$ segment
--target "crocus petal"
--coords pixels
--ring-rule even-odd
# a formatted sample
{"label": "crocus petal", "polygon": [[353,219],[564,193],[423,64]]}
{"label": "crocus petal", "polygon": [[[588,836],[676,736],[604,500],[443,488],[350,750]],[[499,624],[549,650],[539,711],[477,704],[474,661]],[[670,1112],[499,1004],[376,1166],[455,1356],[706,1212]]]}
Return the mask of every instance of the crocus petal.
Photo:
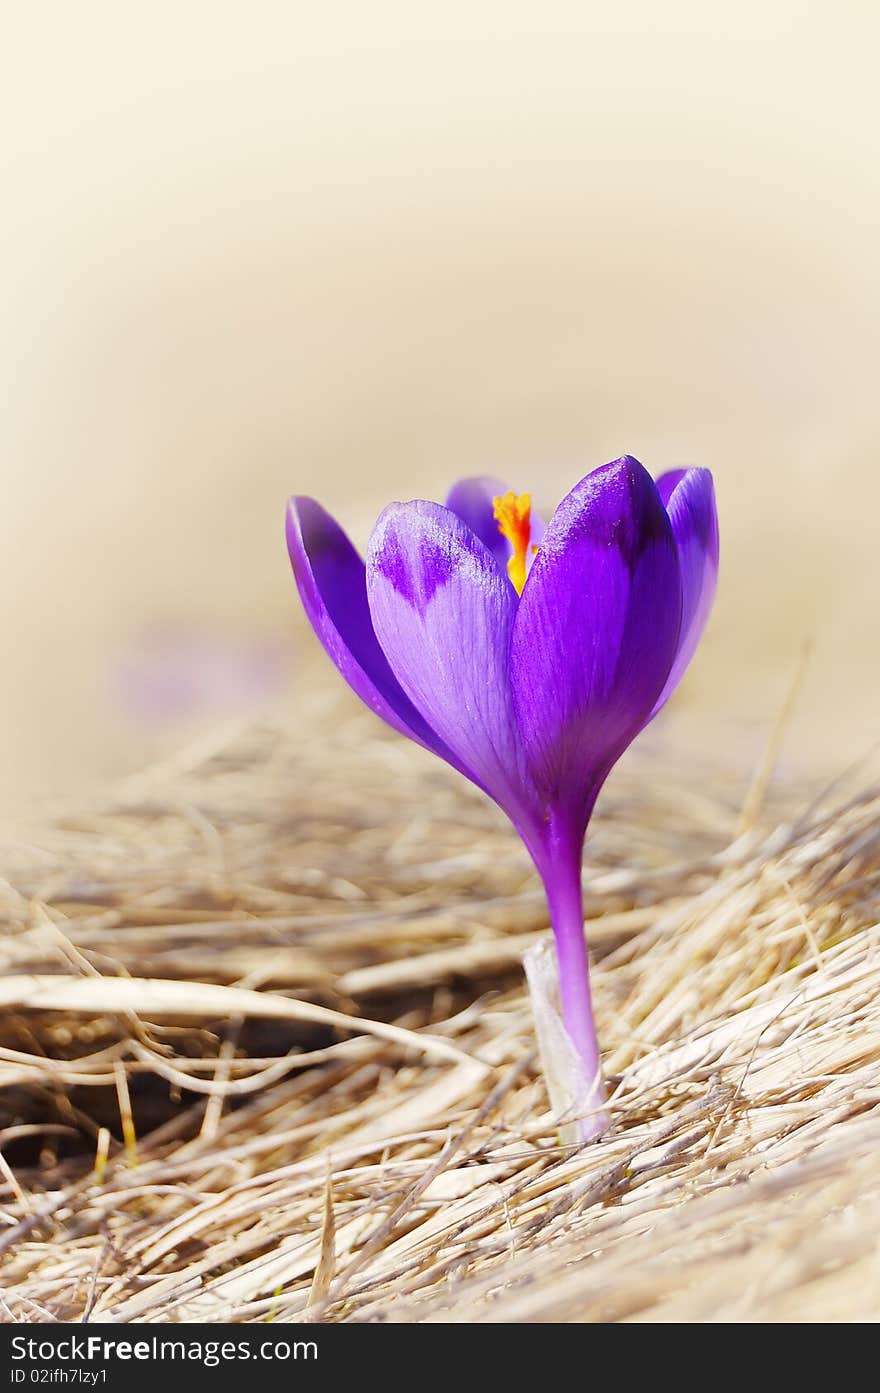
{"label": "crocus petal", "polygon": [[453,486],[447,497],[445,506],[462,520],[495,557],[504,567],[511,553],[510,543],[500,532],[494,516],[494,498],[505,495],[509,486],[497,479],[487,476],[462,479]]}
{"label": "crocus petal", "polygon": [[419,501],[390,505],[379,518],[367,551],[367,592],[375,631],[400,685],[431,727],[518,824],[526,815],[528,784],[514,721],[507,669],[510,635],[517,606],[516,592],[486,546],[455,513],[434,503]]}
{"label": "crocus petal", "polygon": [[[458,516],[484,544],[500,564],[506,575],[507,563],[512,554],[511,542],[500,532],[494,511],[494,500],[510,492],[509,485],[494,477],[484,476],[460,480],[451,489],[446,500],[446,507]],[[546,530],[543,520],[533,507],[531,513],[531,549],[527,559],[527,568],[531,567],[535,552]]]}
{"label": "crocus petal", "polygon": [[682,620],[678,648],[667,680],[652,714],[656,714],[669,698],[683,675],[697,647],[711,610],[717,586],[719,558],[719,533],[712,474],[706,469],[693,468],[668,472],[658,479],[657,488],[669,516],[678,550],[682,584]]}
{"label": "crocus petal", "polygon": [[510,671],[516,714],[530,768],[550,810],[562,810],[581,833],[596,793],[609,769],[645,723],[665,683],[675,655],[681,619],[681,587],[678,556],[670,522],[652,478],[636,460],[626,456],[591,473],[565,497],[549,525],[520,601],[512,633]]}
{"label": "crocus petal", "polygon": [[374,632],[367,599],[365,564],[343,530],[317,502],[305,496],[289,499],[286,530],[288,550],[302,602],[313,629],[334,664],[359,697],[388,724],[460,768],[459,763],[412,704],[395,677]]}

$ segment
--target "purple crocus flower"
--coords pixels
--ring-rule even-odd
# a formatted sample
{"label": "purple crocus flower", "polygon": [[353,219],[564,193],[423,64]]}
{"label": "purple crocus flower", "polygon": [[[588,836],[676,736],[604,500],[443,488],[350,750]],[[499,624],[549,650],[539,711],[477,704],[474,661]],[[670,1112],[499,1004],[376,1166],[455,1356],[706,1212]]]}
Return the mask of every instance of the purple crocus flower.
{"label": "purple crocus flower", "polygon": [[605,1125],[600,1060],[591,1004],[581,882],[582,845],[596,798],[612,766],[672,694],[695,650],[714,599],[718,566],[718,529],[711,473],[701,468],[666,473],[655,483],[640,463],[627,455],[590,473],[563,499],[546,529],[532,511],[529,494],[515,495],[496,479],[468,479],[454,486],[444,506],[424,501],[389,504],[375,526],[364,563],[338,524],[312,499],[291,498],[287,518],[287,545],[303,605],[319,640],[351,688],[387,723],[447,761],[489,795],[514,823],[544,883],[556,945],[563,1021],[586,1080],[581,1138],[595,1136]]}

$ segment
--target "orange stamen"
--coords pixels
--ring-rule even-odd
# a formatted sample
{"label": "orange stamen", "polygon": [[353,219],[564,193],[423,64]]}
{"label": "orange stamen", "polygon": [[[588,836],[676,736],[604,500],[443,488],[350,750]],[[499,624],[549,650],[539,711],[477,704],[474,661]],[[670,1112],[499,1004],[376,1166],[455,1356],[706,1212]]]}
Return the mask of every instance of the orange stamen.
{"label": "orange stamen", "polygon": [[527,570],[527,556],[529,551],[531,531],[531,495],[527,493],[518,495],[509,490],[505,495],[493,498],[494,518],[498,524],[498,530],[512,545],[513,553],[507,564],[509,577],[519,595],[525,586]]}

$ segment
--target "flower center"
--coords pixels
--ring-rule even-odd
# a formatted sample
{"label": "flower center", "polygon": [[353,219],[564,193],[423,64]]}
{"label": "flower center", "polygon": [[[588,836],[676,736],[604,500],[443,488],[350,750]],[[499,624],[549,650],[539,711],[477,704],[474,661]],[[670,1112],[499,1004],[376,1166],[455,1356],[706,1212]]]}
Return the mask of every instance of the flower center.
{"label": "flower center", "polygon": [[512,544],[513,552],[507,563],[508,575],[518,594],[522,594],[527,574],[527,559],[531,535],[531,495],[527,493],[517,495],[511,491],[493,499],[493,515],[498,524],[498,531]]}

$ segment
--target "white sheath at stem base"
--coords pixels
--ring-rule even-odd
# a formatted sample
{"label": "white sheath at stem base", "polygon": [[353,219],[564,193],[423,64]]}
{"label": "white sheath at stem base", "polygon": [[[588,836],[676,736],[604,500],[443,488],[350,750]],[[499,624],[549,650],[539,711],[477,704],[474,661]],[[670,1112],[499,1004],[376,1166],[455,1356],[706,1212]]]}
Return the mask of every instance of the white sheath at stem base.
{"label": "white sheath at stem base", "polygon": [[542,1067],[552,1110],[563,1144],[581,1144],[598,1139],[608,1129],[609,1119],[605,1110],[606,1094],[600,1071],[589,1077],[564,1024],[561,1008],[558,961],[553,936],[549,935],[526,950],[523,959]]}

